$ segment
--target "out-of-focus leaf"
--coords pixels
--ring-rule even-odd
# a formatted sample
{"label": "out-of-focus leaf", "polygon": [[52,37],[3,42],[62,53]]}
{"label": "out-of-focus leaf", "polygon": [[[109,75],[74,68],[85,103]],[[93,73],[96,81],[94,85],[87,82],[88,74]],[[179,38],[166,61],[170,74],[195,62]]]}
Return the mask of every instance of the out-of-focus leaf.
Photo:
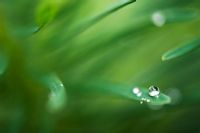
{"label": "out-of-focus leaf", "polygon": [[62,110],[63,108],[66,104],[67,96],[65,88],[62,82],[58,77],[58,76],[54,74],[51,74],[44,76],[41,81],[46,88],[50,90],[49,96],[49,100],[47,104],[47,109],[51,112],[56,112]]}
{"label": "out-of-focus leaf", "polygon": [[181,9],[177,8],[173,8],[175,9],[170,9],[163,11],[164,14],[167,18],[167,22],[177,22],[191,20],[198,17],[199,14],[200,13],[195,10],[187,9],[182,8],[184,9],[180,8]]}
{"label": "out-of-focus leaf", "polygon": [[151,15],[151,17],[153,24],[159,27],[164,26],[164,24],[180,22],[183,22],[195,19],[196,18],[198,18],[199,12],[195,10],[191,10],[182,8],[178,9],[180,8],[174,8],[170,9],[167,9],[156,11]]}
{"label": "out-of-focus leaf", "polygon": [[[62,33],[61,37],[63,35],[65,35],[64,39],[61,40],[61,42],[59,41],[60,44],[62,44],[67,41],[67,42],[70,42],[73,38],[77,36],[92,26],[100,21],[106,17],[119,10],[136,1],[134,0],[120,0],[120,2],[119,2],[108,9],[97,15],[89,19],[88,20],[75,25],[76,26],[72,26],[70,33],[69,31]],[[58,53],[58,55],[63,52],[66,52],[66,49],[69,48],[70,44],[70,43],[67,44],[69,45],[63,45],[63,46],[58,48],[49,54],[48,57],[51,56],[51,57],[53,56],[55,57]]]}
{"label": "out-of-focus leaf", "polygon": [[39,6],[38,7],[36,11],[36,18],[37,24],[38,24],[40,28],[37,30],[39,30],[47,23],[53,20],[59,10],[64,3],[68,1],[69,0],[43,0]]}
{"label": "out-of-focus leaf", "polygon": [[186,44],[187,45],[182,45],[178,47],[168,51],[165,53],[164,54],[162,57],[162,59],[163,61],[173,59],[178,57],[189,53],[193,51],[194,50],[198,49],[200,46],[200,40],[199,38],[194,40],[193,41]]}
{"label": "out-of-focus leaf", "polygon": [[121,0],[121,2],[120,2],[106,10],[98,15],[95,16],[85,22],[84,22],[80,24],[74,29],[73,29],[72,33],[70,33],[69,37],[67,39],[71,38],[77,35],[78,34],[82,33],[84,31],[95,24],[109,15],[128,5],[136,1],[137,0]]}

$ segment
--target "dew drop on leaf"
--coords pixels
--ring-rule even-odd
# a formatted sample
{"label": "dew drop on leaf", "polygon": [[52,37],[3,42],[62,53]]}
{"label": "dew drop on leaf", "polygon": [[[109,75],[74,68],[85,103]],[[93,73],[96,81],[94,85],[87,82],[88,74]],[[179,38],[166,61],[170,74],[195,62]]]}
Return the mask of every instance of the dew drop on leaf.
{"label": "dew drop on leaf", "polygon": [[149,103],[150,101],[150,99],[148,99],[145,101]]}
{"label": "dew drop on leaf", "polygon": [[136,88],[132,88],[134,89],[132,90],[134,94],[138,96],[139,98],[142,94],[142,93],[138,87],[134,87]]}
{"label": "dew drop on leaf", "polygon": [[154,25],[158,27],[162,27],[166,22],[166,19],[162,12],[158,11],[156,12],[154,12],[151,17],[151,19]]}
{"label": "dew drop on leaf", "polygon": [[140,104],[143,104],[141,103],[145,102],[149,103],[150,101],[150,99],[146,98],[142,97],[144,98],[141,98]]}
{"label": "dew drop on leaf", "polygon": [[160,93],[160,91],[158,87],[154,86],[150,86],[149,89],[149,96],[154,97],[158,97]]}

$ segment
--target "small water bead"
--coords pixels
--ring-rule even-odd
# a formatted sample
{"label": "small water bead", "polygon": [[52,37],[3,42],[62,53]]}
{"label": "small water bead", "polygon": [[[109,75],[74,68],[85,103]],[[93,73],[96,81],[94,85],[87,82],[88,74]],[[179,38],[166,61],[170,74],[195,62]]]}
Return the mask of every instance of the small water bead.
{"label": "small water bead", "polygon": [[141,98],[140,104],[144,104],[142,103],[146,101],[146,99],[145,98]]}
{"label": "small water bead", "polygon": [[142,103],[145,102],[149,103],[150,101],[150,99],[145,98],[141,98],[140,104],[144,104]]}
{"label": "small water bead", "polygon": [[150,86],[149,89],[149,96],[154,97],[158,97],[160,93],[160,91],[158,87],[154,86]]}
{"label": "small water bead", "polygon": [[166,18],[163,14],[162,12],[158,11],[156,12],[154,12],[151,17],[151,19],[154,25],[160,27],[162,27],[166,22]]}
{"label": "small water bead", "polygon": [[140,92],[140,89],[136,87],[134,88],[133,89],[133,93],[136,94]]}
{"label": "small water bead", "polygon": [[145,101],[149,103],[150,101],[150,99],[148,99]]}
{"label": "small water bead", "polygon": [[132,88],[134,89],[132,90],[134,94],[138,96],[139,98],[142,94],[142,93],[138,87],[134,87],[136,88]]}

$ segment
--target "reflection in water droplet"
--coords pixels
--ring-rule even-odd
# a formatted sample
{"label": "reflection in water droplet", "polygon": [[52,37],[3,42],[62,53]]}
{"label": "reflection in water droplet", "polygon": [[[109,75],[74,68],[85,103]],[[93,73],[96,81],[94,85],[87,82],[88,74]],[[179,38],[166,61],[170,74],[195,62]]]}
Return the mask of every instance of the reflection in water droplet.
{"label": "reflection in water droplet", "polygon": [[140,92],[139,88],[135,87],[137,88],[133,88],[133,93],[136,94]]}
{"label": "reflection in water droplet", "polygon": [[133,88],[132,92],[139,97],[143,94],[142,93],[138,87],[134,87],[136,88]]}
{"label": "reflection in water droplet", "polygon": [[150,86],[149,89],[149,95],[153,97],[157,97],[157,99],[160,93],[160,91],[158,87],[154,86]]}
{"label": "reflection in water droplet", "polygon": [[161,27],[166,23],[166,19],[162,12],[158,11],[156,12],[154,12],[151,17],[152,21],[155,26]]}

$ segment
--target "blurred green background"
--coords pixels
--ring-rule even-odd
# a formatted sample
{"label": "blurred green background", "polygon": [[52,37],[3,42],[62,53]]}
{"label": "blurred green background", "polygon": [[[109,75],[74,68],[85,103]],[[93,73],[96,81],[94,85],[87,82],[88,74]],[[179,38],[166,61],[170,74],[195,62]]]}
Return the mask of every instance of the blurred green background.
{"label": "blurred green background", "polygon": [[[200,133],[200,59],[200,29],[200,0],[152,0],[148,1],[142,0],[133,1],[133,0],[16,0],[0,0],[0,133],[127,133],[144,133],[148,132],[153,133]],[[131,91],[131,87],[136,86],[145,91],[152,85],[159,86],[162,95],[158,98],[150,98],[152,102],[140,104],[140,99],[136,98]],[[171,101],[166,103],[166,97],[170,97]],[[148,93],[143,94],[148,97]]]}

